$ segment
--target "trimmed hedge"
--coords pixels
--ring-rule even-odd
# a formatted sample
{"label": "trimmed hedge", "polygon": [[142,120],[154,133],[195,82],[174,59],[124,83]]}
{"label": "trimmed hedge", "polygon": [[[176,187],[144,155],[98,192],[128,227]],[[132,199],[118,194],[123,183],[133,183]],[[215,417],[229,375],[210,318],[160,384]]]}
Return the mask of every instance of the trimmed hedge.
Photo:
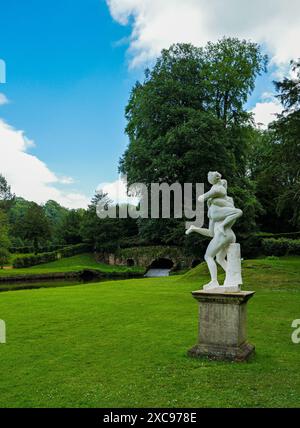
{"label": "trimmed hedge", "polygon": [[300,239],[300,233],[299,231],[297,232],[292,232],[274,233],[261,232],[257,233],[257,236],[259,236],[262,238],[277,238],[275,239],[283,238],[294,239]]}
{"label": "trimmed hedge", "polygon": [[92,246],[89,244],[81,243],[83,244],[70,245],[60,249],[57,253],[60,255],[59,258],[66,257],[71,257],[71,256],[87,252],[91,252],[92,250]]}
{"label": "trimmed hedge", "polygon": [[[17,253],[22,254],[29,254],[34,253],[34,247],[31,245],[27,245],[29,246],[16,246],[12,247],[9,249],[10,253],[15,254]],[[53,245],[44,246],[39,248],[39,253],[44,253],[56,251],[66,247],[66,245],[55,245],[51,244]]]}
{"label": "trimmed hedge", "polygon": [[15,258],[14,262],[13,263],[13,268],[24,268],[44,263],[46,263],[54,261],[58,259],[58,253],[54,252],[50,252],[46,253],[42,253],[37,255],[28,255],[20,257]]}
{"label": "trimmed hedge", "polygon": [[15,254],[15,253],[24,254],[34,253],[34,247],[32,246],[24,246],[20,247],[12,247],[9,249],[10,253]]}
{"label": "trimmed hedge", "polygon": [[275,238],[262,239],[262,245],[264,254],[268,256],[275,256],[296,255],[300,255],[300,240],[284,238],[275,239]]}
{"label": "trimmed hedge", "polygon": [[91,251],[91,246],[87,244],[76,244],[78,245],[73,245],[65,247],[59,250],[60,251],[47,252],[35,255],[27,255],[20,257],[16,257],[13,263],[13,268],[24,268],[40,264],[47,263],[58,260],[58,259],[66,257],[70,257],[82,253]]}

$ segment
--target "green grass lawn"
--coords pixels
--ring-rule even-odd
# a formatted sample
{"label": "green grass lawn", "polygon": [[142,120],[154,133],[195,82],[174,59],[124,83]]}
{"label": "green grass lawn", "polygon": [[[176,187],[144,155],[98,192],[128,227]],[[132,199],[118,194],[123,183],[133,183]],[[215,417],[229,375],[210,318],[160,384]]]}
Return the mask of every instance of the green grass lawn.
{"label": "green grass lawn", "polygon": [[38,265],[27,268],[17,269],[8,269],[0,270],[0,276],[11,276],[27,274],[41,274],[48,273],[73,272],[80,271],[84,269],[93,269],[98,270],[102,272],[138,272],[136,273],[144,272],[145,269],[140,267],[136,267],[118,266],[101,263],[96,262],[93,254],[87,253],[85,254],[81,254],[74,256],[65,258],[52,262]]}
{"label": "green grass lawn", "polygon": [[59,288],[5,292],[0,294],[0,318],[7,322],[7,344],[0,345],[1,380],[0,385],[0,407],[139,407],[143,406],[176,407],[245,407],[300,407],[300,346],[291,342],[291,322],[300,318],[300,257],[277,260],[253,260],[244,263],[244,289],[257,291],[254,297],[249,303],[248,330],[249,341],[257,346],[257,354],[250,363],[225,363],[191,359],[186,356],[186,351],[197,342],[197,302],[191,297],[190,292],[199,288],[207,278],[206,268],[202,265],[185,275],[156,279],[135,279]]}

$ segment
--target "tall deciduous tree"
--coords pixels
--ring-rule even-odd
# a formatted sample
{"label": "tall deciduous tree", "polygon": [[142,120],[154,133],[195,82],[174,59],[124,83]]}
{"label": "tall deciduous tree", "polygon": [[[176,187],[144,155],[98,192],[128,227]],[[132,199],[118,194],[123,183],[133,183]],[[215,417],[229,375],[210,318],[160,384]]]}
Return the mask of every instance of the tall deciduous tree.
{"label": "tall deciduous tree", "polygon": [[198,48],[188,44],[177,44],[163,51],[152,70],[146,70],[144,83],[136,83],[133,89],[126,110],[127,125],[126,129],[130,142],[128,147],[120,161],[120,171],[128,176],[128,183],[141,182],[148,184],[152,182],[207,182],[207,171],[218,170],[227,178],[231,186],[230,191],[238,198],[237,202],[244,211],[248,221],[244,223],[244,230],[254,229],[255,223],[255,213],[257,209],[257,203],[253,193],[253,187],[247,176],[247,158],[249,133],[251,133],[251,116],[243,109],[248,96],[253,90],[256,76],[265,70],[267,58],[262,54],[259,46],[253,43],[232,38],[225,38],[216,43],[210,43],[204,48]]}
{"label": "tall deciduous tree", "polygon": [[299,229],[300,226],[300,59],[291,63],[293,78],[285,78],[281,81],[275,83],[275,87],[279,93],[278,96],[283,105],[284,109],[283,113],[279,115],[278,120],[273,123],[271,127],[273,146],[272,161],[269,165],[272,169],[272,171],[280,185],[277,196],[277,210],[279,214],[290,212],[290,222]]}
{"label": "tall deciduous tree", "polygon": [[234,38],[224,38],[215,43],[209,42],[204,50],[206,67],[208,68],[207,74],[208,82],[209,100],[208,105],[211,109],[215,109],[215,115],[222,120],[225,126],[230,123],[243,123],[248,116],[244,108],[245,103],[255,87],[255,80],[257,76],[266,70],[267,60],[267,56],[262,54],[259,46],[255,43]]}

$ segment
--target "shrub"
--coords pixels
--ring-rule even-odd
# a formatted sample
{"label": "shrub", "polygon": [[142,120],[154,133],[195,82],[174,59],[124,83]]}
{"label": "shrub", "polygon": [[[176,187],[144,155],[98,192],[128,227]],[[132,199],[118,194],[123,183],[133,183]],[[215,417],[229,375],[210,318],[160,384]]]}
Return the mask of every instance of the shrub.
{"label": "shrub", "polygon": [[58,257],[56,252],[51,252],[47,253],[43,253],[36,255],[31,255],[19,257],[16,257],[13,263],[13,267],[16,268],[24,268],[40,264],[45,263],[51,262],[57,260]]}
{"label": "shrub", "polygon": [[35,252],[33,246],[15,246],[10,248],[10,252],[14,254],[16,253],[23,254],[27,254]]}
{"label": "shrub", "polygon": [[298,239],[296,240],[291,240],[289,254],[296,255],[300,255],[300,240]]}
{"label": "shrub", "polygon": [[1,247],[3,248],[0,248],[0,268],[3,269],[4,265],[8,263],[9,261],[10,255],[9,251],[5,248]]}
{"label": "shrub", "polygon": [[259,256],[263,253],[262,242],[262,238],[258,235],[260,234],[255,234],[249,236],[245,238],[242,238],[236,242],[240,242],[241,245],[242,257],[249,258],[255,258]]}
{"label": "shrub", "polygon": [[268,256],[267,255],[266,260],[277,261],[279,260],[279,257],[277,256]]}
{"label": "shrub", "polygon": [[[28,246],[14,246],[10,248],[10,252],[16,254],[14,253],[25,254],[29,254],[34,253],[34,247],[30,245],[26,245]],[[67,246],[65,245],[58,245],[51,244],[41,247],[39,247],[38,253],[44,253],[56,251],[65,247]]]}
{"label": "shrub", "polygon": [[82,253],[91,251],[91,245],[87,244],[75,244],[77,245],[73,245],[67,246],[59,250],[58,253],[60,256],[61,257],[70,257],[74,255],[80,254]]}
{"label": "shrub", "polygon": [[277,238],[275,239],[282,238],[286,238],[295,240],[296,239],[300,239],[300,233],[299,231],[297,232],[289,232],[277,233],[259,232],[257,235],[263,238]]}
{"label": "shrub", "polygon": [[296,240],[285,238],[273,239],[275,238],[270,238],[266,239],[263,239],[262,243],[264,254],[268,256],[282,256],[290,254],[293,255],[300,255],[300,240]]}
{"label": "shrub", "polygon": [[13,263],[13,268],[24,268],[40,264],[47,263],[57,260],[64,257],[71,257],[71,256],[90,251],[91,249],[90,245],[84,244],[79,244],[75,245],[71,245],[63,248],[58,251],[47,252],[34,255],[27,255],[20,257],[16,257]]}

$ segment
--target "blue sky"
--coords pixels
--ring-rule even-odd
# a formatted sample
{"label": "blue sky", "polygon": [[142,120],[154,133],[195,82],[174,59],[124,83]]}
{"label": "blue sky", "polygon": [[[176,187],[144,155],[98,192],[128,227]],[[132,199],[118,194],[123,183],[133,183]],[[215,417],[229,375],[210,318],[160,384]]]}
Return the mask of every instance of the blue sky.
{"label": "blue sky", "polygon": [[48,166],[58,174],[73,177],[77,188],[87,194],[91,193],[99,182],[114,180],[117,176],[117,165],[127,141],[124,135],[124,108],[131,87],[137,77],[135,72],[128,73],[125,54],[126,46],[116,46],[117,41],[128,35],[128,29],[119,25],[112,20],[105,2],[97,0],[72,1],[68,0],[29,0],[25,2],[18,0],[11,0],[1,6],[0,47],[0,57],[5,60],[7,67],[7,82],[3,91],[11,102],[1,108],[1,117],[18,129],[24,130],[29,138],[34,140],[35,146],[30,151],[46,162]]}
{"label": "blue sky", "polygon": [[[203,9],[202,0],[186,0],[184,10],[180,10],[183,4],[175,0],[165,0],[163,9],[157,0],[48,0],[12,0],[2,2],[0,12],[0,56],[7,64],[7,83],[0,85],[0,93],[5,94],[9,102],[0,102],[0,117],[5,128],[0,136],[0,145],[12,140],[7,146],[7,154],[14,143],[21,151],[33,155],[20,157],[19,165],[16,158],[15,167],[7,166],[13,156],[1,159],[0,166],[18,194],[39,201],[52,197],[69,206],[83,206],[100,182],[114,182],[118,176],[118,161],[126,146],[124,110],[132,85],[143,76],[143,68],[155,59],[161,48],[177,41],[190,41],[196,44],[204,44],[207,39],[218,38],[219,34],[208,27],[207,34],[198,30],[198,24],[187,21],[198,14],[201,22]],[[281,46],[272,46],[267,37],[263,38],[257,29],[257,41],[264,43],[265,51],[275,58],[267,76],[259,79],[256,90],[247,107],[254,108],[261,102],[263,113],[276,105],[264,94],[273,91],[272,82],[273,74],[288,63],[288,57],[284,57]],[[36,164],[37,160],[45,164],[36,169],[43,170],[44,176],[35,175],[31,166],[22,170],[24,163]],[[34,146],[20,141],[19,130],[23,131],[22,136],[34,141]],[[229,30],[225,26],[222,35],[236,35],[238,29]],[[177,18],[183,22],[182,32],[175,26]],[[35,189],[37,180],[44,180],[43,185]],[[193,24],[197,30],[189,32]],[[54,177],[46,177],[49,171]],[[173,15],[177,9],[180,16]],[[47,191],[48,187],[56,191]]]}

